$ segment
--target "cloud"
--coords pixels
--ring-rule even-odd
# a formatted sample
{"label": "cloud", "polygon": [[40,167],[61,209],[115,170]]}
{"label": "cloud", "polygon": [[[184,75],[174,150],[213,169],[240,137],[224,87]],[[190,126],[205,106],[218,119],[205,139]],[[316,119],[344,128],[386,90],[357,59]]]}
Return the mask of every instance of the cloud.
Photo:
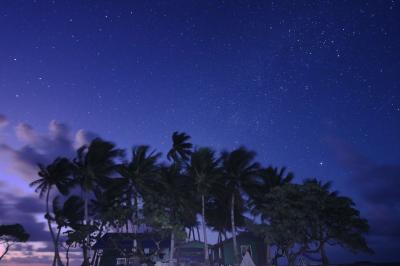
{"label": "cloud", "polygon": [[2,114],[0,114],[0,129],[7,126],[8,124],[8,120],[6,116]]}
{"label": "cloud", "polygon": [[331,147],[339,163],[346,169],[352,172],[362,172],[367,170],[376,164],[365,156],[358,152],[356,148],[342,139],[335,137],[330,137],[326,139],[327,144]]}
{"label": "cloud", "polygon": [[22,197],[18,197],[16,201],[15,202],[15,207],[18,211],[26,213],[43,213],[45,209],[45,205],[43,200],[39,200],[37,197],[31,196],[24,196]]}
{"label": "cloud", "polygon": [[[22,145],[18,146],[14,146],[8,143],[0,143],[0,156],[6,157],[6,160],[14,171],[25,180],[29,182],[37,179],[38,163],[47,164],[51,162],[57,157],[61,156],[71,158],[75,155],[76,149],[91,142],[95,138],[99,136],[95,133],[81,129],[74,134],[67,125],[54,120],[49,123],[47,132],[43,134],[36,131],[34,127],[27,123],[20,123],[15,126],[15,135]],[[9,224],[20,223],[30,235],[29,242],[15,246],[6,258],[6,262],[15,265],[31,264],[32,265],[50,265],[53,248],[50,235],[47,228],[47,224],[44,219],[40,219],[43,215],[45,208],[44,202],[36,196],[21,196],[6,191],[8,181],[0,180],[0,224]],[[8,120],[4,115],[0,115],[0,127],[4,127],[8,124]]]}
{"label": "cloud", "polygon": [[65,124],[53,120],[49,124],[47,134],[40,134],[30,125],[26,123],[20,123],[16,126],[15,131],[16,136],[23,146],[19,148],[15,148],[5,143],[0,144],[0,155],[5,155],[10,159],[12,169],[14,170],[26,180],[30,182],[37,178],[37,163],[49,164],[56,158],[61,156],[64,157],[71,158],[75,155],[75,150],[83,145],[87,144],[99,135],[92,132],[84,130],[78,130],[75,135],[71,134],[69,127]]}
{"label": "cloud", "polygon": [[360,182],[362,189],[362,194],[366,200],[371,203],[378,204],[386,204],[388,205],[399,204],[400,200],[400,195],[399,191],[400,187],[400,165],[391,165],[387,164],[385,165],[376,165],[372,166],[366,171],[361,172],[355,175],[354,180],[356,182]]}
{"label": "cloud", "polygon": [[327,141],[333,148],[338,161],[344,168],[350,172],[350,176],[348,181],[350,186],[358,188],[359,195],[366,204],[366,210],[365,214],[369,221],[371,226],[371,234],[377,236],[400,237],[400,195],[399,191],[400,185],[400,164],[380,164],[371,160],[357,151],[355,147],[338,138],[331,138]]}
{"label": "cloud", "polygon": [[39,140],[39,138],[35,133],[31,125],[24,123],[19,123],[16,127],[16,135],[18,138],[20,140],[30,145],[37,145]]}
{"label": "cloud", "polygon": [[34,255],[36,256],[31,256],[27,258],[25,257],[18,257],[14,256],[12,257],[10,256],[6,257],[5,263],[12,263],[12,265],[16,265],[20,263],[23,264],[29,264],[37,266],[42,265],[51,265],[52,261],[52,257],[50,256],[38,256]]}
{"label": "cloud", "polygon": [[45,206],[41,200],[35,197],[18,197],[13,194],[2,191],[0,194],[0,211],[1,215],[0,220],[0,224],[9,224],[20,223],[30,235],[29,241],[36,241],[47,242],[51,241],[49,233],[45,230],[46,226],[46,222],[38,221],[34,216],[45,210]]}
{"label": "cloud", "polygon": [[74,143],[74,148],[77,149],[80,147],[89,143],[98,136],[97,134],[92,132],[81,129],[82,130],[78,130],[75,136]]}

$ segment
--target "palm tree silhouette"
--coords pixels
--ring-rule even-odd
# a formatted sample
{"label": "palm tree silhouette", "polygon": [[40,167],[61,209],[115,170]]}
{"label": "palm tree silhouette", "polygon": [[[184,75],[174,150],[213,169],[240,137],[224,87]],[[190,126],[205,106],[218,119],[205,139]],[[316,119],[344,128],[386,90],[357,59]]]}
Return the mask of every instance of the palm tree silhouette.
{"label": "palm tree silhouette", "polygon": [[30,183],[30,186],[36,187],[35,191],[39,193],[39,197],[42,198],[46,193],[46,212],[45,217],[47,220],[48,226],[54,246],[55,251],[54,256],[53,265],[60,264],[58,265],[63,265],[59,255],[58,243],[57,243],[55,234],[51,225],[51,222],[49,210],[49,199],[51,190],[55,186],[60,193],[64,195],[68,194],[71,183],[71,164],[69,160],[65,158],[57,158],[50,164],[46,166],[39,164],[39,170],[38,174],[41,178]]}
{"label": "palm tree silhouette", "polygon": [[240,256],[238,250],[236,236],[235,213],[235,202],[240,199],[242,199],[242,192],[254,182],[254,178],[257,176],[260,167],[258,163],[254,162],[255,154],[254,152],[250,151],[243,147],[241,147],[231,152],[226,152],[226,151],[221,154],[222,164],[222,174],[225,179],[225,185],[227,190],[231,196],[230,208],[231,212],[231,224],[232,232],[233,244],[235,259],[235,264],[239,264]]}
{"label": "palm tree silhouette", "polygon": [[189,187],[187,182],[188,178],[182,174],[182,170],[176,164],[168,166],[163,166],[160,168],[159,181],[158,179],[159,184],[157,190],[161,191],[158,195],[159,206],[163,206],[164,211],[168,214],[169,218],[169,222],[171,227],[170,258],[170,265],[173,265],[174,252],[175,244],[175,235],[176,231],[184,224],[185,220],[184,216],[189,209],[190,211],[190,207],[187,200],[191,191]]}
{"label": "palm tree silhouette", "polygon": [[[140,199],[143,199],[143,195],[149,192],[147,188],[148,184],[147,181],[157,175],[159,168],[157,163],[159,158],[161,157],[161,153],[151,151],[149,146],[142,145],[142,146],[133,147],[132,152],[132,156],[130,161],[119,166],[118,171],[123,178],[126,184],[124,191],[127,195],[128,207],[133,205],[132,214],[132,222],[134,230],[133,230],[136,234],[139,225],[138,221],[139,217],[138,213],[139,209],[138,203]],[[135,238],[134,243],[134,249],[136,252],[137,242]]]}
{"label": "palm tree silhouette", "polygon": [[205,209],[206,195],[210,193],[211,189],[216,183],[219,171],[218,170],[219,161],[215,157],[215,152],[209,148],[201,148],[196,150],[191,154],[189,164],[187,170],[189,176],[193,178],[195,187],[194,185],[195,192],[201,196],[201,206],[202,222],[204,245],[204,256],[205,262],[208,266],[209,262],[208,246],[207,239],[206,226]]}
{"label": "palm tree silhouette", "polygon": [[[111,142],[105,141],[99,138],[95,138],[88,146],[85,145],[77,150],[77,157],[73,160],[74,166],[74,174],[84,196],[84,225],[90,224],[89,217],[88,203],[89,201],[89,195],[92,191],[99,190],[103,187],[108,184],[108,181],[116,171],[116,165],[115,160],[123,156],[123,151],[116,148],[115,144]],[[89,239],[86,242],[83,246],[83,254],[84,260],[83,265],[89,265],[88,253]]]}
{"label": "palm tree silhouette", "polygon": [[[176,131],[172,134],[172,148],[168,151],[167,155],[167,159],[171,161],[172,159],[175,173],[179,176],[183,176],[181,174],[182,169],[181,165],[182,163],[187,165],[187,161],[189,160],[189,157],[192,152],[192,145],[189,141],[191,137],[184,132],[180,133]],[[174,229],[171,232],[170,262],[172,266],[172,264],[174,253],[174,248],[175,234]],[[169,168],[163,168],[164,180],[166,176],[169,177],[169,171],[164,171]],[[170,185],[169,187],[168,182],[165,184],[167,189],[171,189],[170,191],[175,190]],[[182,198],[180,194],[175,194],[178,201]],[[166,181],[172,181],[167,179],[166,179]],[[174,182],[169,183],[173,184]],[[176,205],[179,206],[179,204]]]}
{"label": "palm tree silhouette", "polygon": [[176,163],[179,162],[183,162],[189,160],[189,157],[192,152],[192,146],[193,146],[189,141],[191,137],[185,133],[174,132],[172,136],[172,147],[167,154],[167,158],[168,160],[172,160]]}

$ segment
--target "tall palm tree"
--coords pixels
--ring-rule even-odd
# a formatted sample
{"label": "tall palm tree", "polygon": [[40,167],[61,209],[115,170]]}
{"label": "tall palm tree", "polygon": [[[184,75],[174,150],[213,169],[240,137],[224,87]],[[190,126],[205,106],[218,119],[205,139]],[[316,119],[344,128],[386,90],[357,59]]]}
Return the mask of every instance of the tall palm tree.
{"label": "tall palm tree", "polygon": [[36,187],[35,191],[40,193],[39,194],[40,199],[46,194],[46,212],[45,217],[47,220],[48,226],[54,246],[55,251],[53,265],[60,264],[58,265],[63,265],[59,255],[58,244],[51,223],[50,215],[49,204],[50,193],[53,187],[56,187],[59,192],[64,195],[68,194],[71,183],[71,164],[69,160],[65,158],[57,158],[50,164],[46,166],[39,164],[39,170],[38,174],[40,177],[40,179],[33,181],[29,186]]}
{"label": "tall palm tree", "polygon": [[206,228],[205,207],[206,197],[216,183],[217,178],[218,174],[218,169],[219,161],[215,157],[215,152],[209,148],[201,148],[194,151],[191,155],[189,164],[187,170],[189,176],[193,178],[195,183],[195,190],[201,197],[201,204],[202,224],[204,244],[204,258],[207,265],[209,264],[209,259],[207,237]]}
{"label": "tall palm tree", "polygon": [[[188,141],[192,138],[184,132],[178,133],[180,132],[175,131],[172,136],[172,148],[168,151],[167,156],[167,160],[173,161],[173,165],[172,165],[175,169],[177,175],[181,177],[181,169],[182,171],[181,165],[182,163],[187,164],[189,157],[192,152],[192,144]],[[171,230],[171,241],[170,262],[172,266],[172,264],[174,253],[174,248],[175,234],[174,230]],[[167,173],[164,167],[164,174]]]}
{"label": "tall palm tree", "polygon": [[158,190],[160,190],[157,201],[159,206],[161,206],[167,214],[171,230],[170,235],[170,265],[173,265],[176,231],[181,229],[184,225],[186,212],[190,211],[190,203],[188,200],[190,197],[190,188],[188,188],[188,178],[184,176],[177,165],[173,165],[169,166],[162,166],[160,169],[159,182],[159,186]]}
{"label": "tall palm tree", "polygon": [[[133,205],[132,214],[132,219],[133,229],[135,234],[137,233],[137,229],[139,225],[138,219],[139,219],[138,211],[139,209],[138,204],[139,200],[143,198],[143,196],[146,192],[147,181],[152,178],[158,173],[159,169],[158,164],[158,160],[161,156],[161,153],[151,151],[149,146],[141,145],[143,146],[132,147],[132,156],[130,161],[118,167],[118,171],[123,178],[127,184],[125,190],[128,196],[128,205],[131,206]],[[134,250],[136,251],[137,246],[137,242],[135,238],[134,243]]]}
{"label": "tall palm tree", "polygon": [[255,153],[241,146],[240,148],[236,149],[231,152],[224,152],[221,154],[222,166],[222,174],[225,179],[225,186],[231,197],[230,207],[231,215],[231,223],[233,244],[235,259],[235,264],[239,264],[240,257],[237,245],[235,219],[235,202],[242,198],[242,194],[248,186],[254,182],[254,178],[257,176],[260,167],[258,163],[254,161],[255,157]]}
{"label": "tall palm tree", "polygon": [[[206,210],[207,224],[213,231],[218,232],[218,241],[222,241],[222,236],[227,240],[227,233],[231,231],[231,212],[230,208],[231,200],[231,196],[229,191],[216,188],[218,189],[213,188],[209,196],[209,199],[206,203]],[[245,226],[245,218],[243,214],[245,210],[245,204],[244,200],[240,198],[236,198],[235,203],[234,218],[236,227],[241,227]]]}
{"label": "tall palm tree", "polygon": [[[123,151],[116,148],[115,144],[111,142],[105,141],[99,138],[95,138],[88,146],[85,145],[77,150],[77,157],[73,160],[74,166],[74,174],[84,196],[84,223],[85,225],[89,224],[89,212],[88,208],[89,194],[95,190],[101,190],[101,187],[106,185],[108,181],[116,171],[116,164],[115,160],[123,156]],[[89,241],[89,235],[86,242],[83,246],[83,252],[84,260],[83,265],[89,265],[88,251]]]}

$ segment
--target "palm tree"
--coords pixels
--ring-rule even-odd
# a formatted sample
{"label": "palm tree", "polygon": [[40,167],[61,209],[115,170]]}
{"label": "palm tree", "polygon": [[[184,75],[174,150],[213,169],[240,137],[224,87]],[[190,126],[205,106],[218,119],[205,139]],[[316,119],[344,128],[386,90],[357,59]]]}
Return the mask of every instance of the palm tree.
{"label": "palm tree", "polygon": [[159,169],[158,164],[158,160],[161,156],[161,154],[154,151],[150,151],[149,146],[143,146],[137,146],[132,149],[132,156],[131,161],[121,165],[118,167],[118,171],[125,181],[127,185],[126,189],[129,195],[131,196],[129,200],[133,200],[133,205],[136,218],[137,220],[138,202],[139,200],[146,191],[147,187],[147,181],[157,175]]}
{"label": "palm tree", "polygon": [[[121,165],[117,170],[124,179],[126,183],[126,192],[128,196],[128,205],[131,206],[133,205],[132,218],[132,222],[135,234],[137,233],[138,221],[139,217],[138,212],[138,202],[146,192],[147,181],[151,178],[157,175],[159,168],[157,162],[161,155],[161,154],[154,151],[150,151],[150,146],[137,146],[132,149],[132,156],[131,161]],[[137,243],[136,238],[134,241],[134,249],[136,252]]]}
{"label": "palm tree", "polygon": [[235,213],[234,214],[236,201],[241,200],[242,198],[242,194],[250,184],[254,183],[254,179],[257,175],[260,167],[258,163],[254,162],[255,156],[254,152],[250,151],[243,147],[241,147],[231,152],[224,152],[221,154],[222,166],[222,174],[225,179],[225,185],[227,190],[230,194],[231,198],[230,206],[231,216],[231,224],[232,232],[233,244],[235,259],[235,263],[238,264],[240,259],[237,244],[236,236]]}
{"label": "palm tree", "polygon": [[41,178],[37,180],[30,183],[30,186],[36,187],[35,191],[39,193],[39,197],[42,198],[46,193],[46,212],[45,217],[47,220],[48,226],[54,246],[55,251],[54,255],[55,259],[52,264],[56,266],[56,261],[59,265],[63,265],[59,255],[58,244],[51,223],[49,208],[49,199],[51,190],[55,186],[60,193],[64,195],[68,194],[71,183],[71,164],[69,160],[65,158],[57,158],[50,164],[46,166],[39,164],[39,170],[38,174]]}
{"label": "palm tree", "polygon": [[191,155],[189,164],[187,169],[188,175],[194,179],[195,185],[195,191],[201,196],[202,216],[202,222],[204,245],[204,255],[205,263],[209,264],[208,246],[207,239],[206,227],[205,208],[205,199],[206,195],[210,192],[211,188],[216,184],[216,178],[218,174],[218,169],[219,161],[215,157],[215,152],[208,148],[201,148],[194,151]]}
{"label": "palm tree", "polygon": [[[108,181],[116,171],[116,165],[115,160],[123,156],[123,151],[116,148],[115,144],[111,142],[105,141],[99,138],[95,138],[88,147],[85,145],[77,150],[77,157],[73,160],[74,166],[74,174],[84,196],[84,223],[85,225],[89,224],[89,212],[88,207],[89,193],[95,190],[101,190],[101,187],[106,185]],[[84,260],[83,265],[89,265],[88,251],[89,239],[89,235],[86,242],[83,246],[83,252]]]}
{"label": "palm tree", "polygon": [[[231,225],[231,212],[230,208],[231,200],[231,195],[229,191],[220,189],[214,189],[214,187],[209,195],[209,199],[206,203],[206,210],[207,224],[211,229],[213,231],[218,232],[219,237],[222,242],[222,236],[227,240],[227,233],[231,233],[232,228]],[[246,220],[243,214],[245,210],[245,204],[244,200],[240,198],[235,198],[235,204],[234,217],[236,228],[246,226],[245,222]]]}
{"label": "palm tree", "polygon": [[[180,133],[175,131],[172,136],[172,147],[167,154],[167,159],[173,162],[173,167],[176,168],[176,174],[180,175],[181,168],[180,166],[182,163],[187,164],[189,157],[192,152],[192,145],[189,141],[191,137],[184,132]],[[172,262],[174,253],[174,229],[171,232],[171,243],[170,262],[172,266]]]}
{"label": "palm tree", "polygon": [[172,147],[167,154],[167,158],[168,160],[172,160],[176,163],[179,162],[183,162],[189,160],[189,157],[192,152],[192,146],[193,146],[189,141],[191,137],[185,133],[174,132],[172,136],[173,147],[172,145]]}
{"label": "palm tree", "polygon": [[[181,230],[183,228],[185,221],[185,216],[190,208],[190,204],[189,200],[191,192],[187,182],[188,178],[181,173],[181,169],[176,165],[172,165],[170,166],[161,166],[160,171],[158,185],[150,197],[153,199],[148,202],[154,201],[153,202],[158,210],[163,209],[168,221],[168,226],[170,229],[170,265],[173,265],[176,232]],[[158,191],[158,195],[154,193]]]}

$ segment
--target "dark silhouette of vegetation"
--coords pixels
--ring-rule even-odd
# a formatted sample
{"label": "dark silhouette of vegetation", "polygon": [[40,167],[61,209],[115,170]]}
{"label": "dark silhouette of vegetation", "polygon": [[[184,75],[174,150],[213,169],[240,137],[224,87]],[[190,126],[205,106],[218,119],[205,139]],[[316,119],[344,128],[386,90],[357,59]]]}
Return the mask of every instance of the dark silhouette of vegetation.
{"label": "dark silhouette of vegetation", "polygon": [[[82,265],[90,265],[95,261],[96,251],[90,249],[106,232],[137,233],[140,226],[150,226],[157,237],[154,241],[157,246],[161,238],[171,238],[169,259],[172,266],[176,241],[193,238],[200,240],[199,223],[196,216],[201,216],[204,244],[204,262],[209,264],[206,228],[218,232],[218,241],[226,240],[229,233],[233,238],[235,264],[239,264],[240,257],[236,239],[237,231],[252,231],[263,235],[268,246],[275,246],[277,250],[274,260],[275,264],[284,255],[292,266],[300,255],[307,253],[319,253],[324,265],[329,264],[325,246],[336,244],[353,251],[371,252],[363,236],[369,230],[367,220],[361,218],[351,199],[339,195],[330,189],[330,183],[324,184],[314,179],[298,184],[293,183],[294,176],[284,168],[264,167],[256,160],[256,153],[243,147],[218,154],[212,149],[203,147],[193,148],[190,136],[185,133],[173,132],[172,145],[163,163],[162,154],[146,146],[133,146],[130,156],[110,142],[98,138],[77,150],[76,157],[71,160],[59,158],[47,166],[39,165],[39,179],[32,183],[41,198],[46,196],[46,218],[54,246],[53,265],[64,265],[60,255],[60,246],[65,248],[66,265],[68,265],[70,248],[81,247],[83,256]],[[143,256],[143,251],[139,250],[134,242],[134,249],[126,256]],[[248,219],[257,217],[261,219]]]}
{"label": "dark silhouette of vegetation", "polygon": [[57,264],[62,265],[61,259],[59,253],[58,246],[59,248],[58,240],[51,225],[51,218],[49,204],[49,199],[52,188],[55,187],[57,188],[58,192],[64,195],[68,194],[72,181],[71,177],[71,173],[72,169],[71,164],[68,159],[64,158],[56,158],[53,163],[46,166],[39,164],[39,170],[38,174],[41,178],[31,183],[30,186],[36,186],[35,192],[39,192],[39,197],[46,195],[46,209],[45,218],[47,221],[49,230],[54,247],[55,251],[53,265]]}
{"label": "dark silhouette of vegetation", "polygon": [[24,242],[28,241],[28,240],[30,236],[25,230],[22,225],[18,224],[13,224],[9,225],[0,225],[0,243],[3,247],[4,250],[0,256],[0,262],[3,258],[8,252],[12,245],[16,244],[14,243]]}
{"label": "dark silhouette of vegetation", "polygon": [[240,255],[237,244],[236,236],[235,213],[235,205],[243,201],[243,194],[248,187],[252,186],[252,182],[259,172],[261,166],[255,161],[255,153],[244,148],[243,146],[231,152],[223,152],[221,156],[222,164],[222,174],[224,179],[224,183],[227,191],[230,195],[231,228],[231,230],[233,237],[233,247],[235,259],[235,264],[240,264]]}
{"label": "dark silhouette of vegetation", "polygon": [[258,233],[263,235],[277,247],[277,252],[274,259],[274,264],[276,264],[278,257],[286,256],[289,265],[295,265],[299,256],[308,253],[319,253],[321,257],[321,261],[323,265],[328,265],[328,258],[326,254],[326,245],[340,245],[354,252],[361,251],[371,253],[372,251],[368,246],[363,236],[369,229],[367,221],[359,217],[359,213],[354,207],[354,203],[348,198],[340,196],[335,192],[330,192],[330,183],[322,183],[314,179],[310,180],[306,180],[303,184],[296,184],[286,183],[280,186],[273,188],[270,192],[265,194],[260,204],[254,207],[254,211],[261,215],[263,223],[256,225],[252,225],[254,230]]}

